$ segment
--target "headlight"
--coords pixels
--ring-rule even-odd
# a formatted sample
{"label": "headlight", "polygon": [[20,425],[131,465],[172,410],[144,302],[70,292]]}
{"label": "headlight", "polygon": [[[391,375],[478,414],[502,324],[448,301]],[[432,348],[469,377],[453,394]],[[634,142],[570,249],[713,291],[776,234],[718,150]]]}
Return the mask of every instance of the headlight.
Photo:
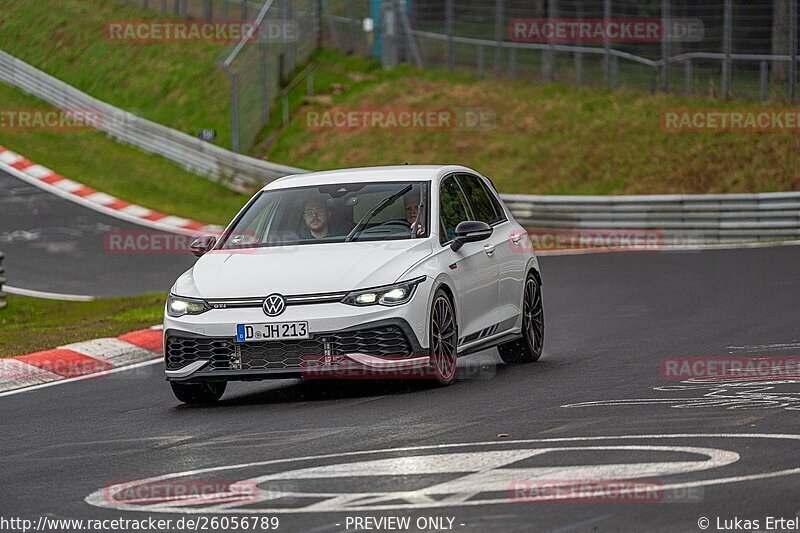
{"label": "headlight", "polygon": [[169,316],[177,318],[186,315],[198,315],[210,309],[208,305],[203,300],[180,297],[170,294],[167,303],[166,309]]}
{"label": "headlight", "polygon": [[342,303],[357,306],[365,306],[378,304],[388,306],[400,305],[408,302],[412,297],[418,284],[425,280],[425,276],[423,276],[412,280],[378,288],[360,290],[351,292],[342,299]]}

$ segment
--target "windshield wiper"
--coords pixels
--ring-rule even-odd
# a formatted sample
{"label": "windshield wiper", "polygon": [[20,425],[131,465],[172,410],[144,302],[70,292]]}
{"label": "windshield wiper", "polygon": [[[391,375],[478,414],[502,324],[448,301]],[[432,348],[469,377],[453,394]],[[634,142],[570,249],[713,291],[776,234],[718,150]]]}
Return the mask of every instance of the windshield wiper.
{"label": "windshield wiper", "polygon": [[345,242],[351,242],[355,236],[363,230],[371,219],[386,207],[408,192],[413,189],[413,184],[410,184],[399,191],[383,199],[359,221],[345,239]]}

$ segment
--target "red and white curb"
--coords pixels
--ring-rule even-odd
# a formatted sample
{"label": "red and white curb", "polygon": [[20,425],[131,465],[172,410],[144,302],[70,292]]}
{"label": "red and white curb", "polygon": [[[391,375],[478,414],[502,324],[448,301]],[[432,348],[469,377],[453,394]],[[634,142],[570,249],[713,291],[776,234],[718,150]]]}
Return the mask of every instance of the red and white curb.
{"label": "red and white curb", "polygon": [[175,216],[167,215],[142,206],[130,203],[94,189],[60,175],[46,167],[35,163],[18,154],[0,145],[0,169],[16,177],[61,197],[78,203],[107,215],[138,224],[165,231],[189,235],[210,234],[220,233],[223,228]]}
{"label": "red and white curb", "polygon": [[133,331],[114,338],[103,338],[70,344],[53,349],[32,353],[27,355],[0,359],[0,397],[24,389],[40,387],[62,381],[98,377],[112,373],[119,369],[153,361],[162,357],[162,336],[161,325],[149,329]]}

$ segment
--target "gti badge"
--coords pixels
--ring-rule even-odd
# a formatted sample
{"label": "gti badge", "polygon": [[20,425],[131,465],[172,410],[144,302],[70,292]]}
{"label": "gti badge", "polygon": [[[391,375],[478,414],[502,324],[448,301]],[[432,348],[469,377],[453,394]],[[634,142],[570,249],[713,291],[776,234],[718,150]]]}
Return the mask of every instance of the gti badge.
{"label": "gti badge", "polygon": [[271,316],[277,316],[281,314],[285,309],[286,303],[284,297],[279,294],[270,294],[264,301],[263,307],[263,311],[266,315]]}

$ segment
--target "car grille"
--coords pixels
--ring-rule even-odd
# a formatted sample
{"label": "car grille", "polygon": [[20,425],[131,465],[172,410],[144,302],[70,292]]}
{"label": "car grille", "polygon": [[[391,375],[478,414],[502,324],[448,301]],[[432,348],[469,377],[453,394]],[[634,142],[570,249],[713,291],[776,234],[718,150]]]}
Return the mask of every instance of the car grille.
{"label": "car grille", "polygon": [[203,370],[251,370],[300,368],[301,361],[305,356],[343,355],[353,353],[361,353],[378,356],[409,356],[414,354],[407,337],[401,328],[396,326],[384,326],[374,328],[327,334],[318,334],[307,340],[291,340],[253,343],[237,343],[231,338],[195,337],[167,335],[165,357],[167,369],[177,370],[197,360],[210,360],[211,364]]}

